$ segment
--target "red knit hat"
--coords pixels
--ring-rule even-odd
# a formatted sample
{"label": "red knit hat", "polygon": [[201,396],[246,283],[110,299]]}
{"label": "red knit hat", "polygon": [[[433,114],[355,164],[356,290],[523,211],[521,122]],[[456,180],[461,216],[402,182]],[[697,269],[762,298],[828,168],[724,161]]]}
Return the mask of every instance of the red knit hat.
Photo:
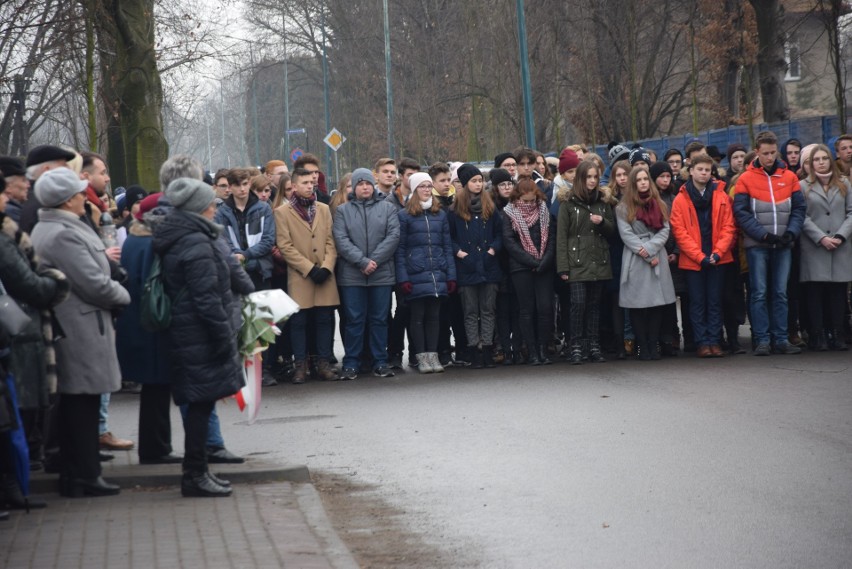
{"label": "red knit hat", "polygon": [[143,215],[157,206],[162,195],[162,193],[158,192],[157,193],[151,194],[139,201],[139,208],[137,212],[134,216],[136,220],[143,221]]}
{"label": "red knit hat", "polygon": [[558,170],[560,174],[572,169],[577,168],[580,162],[579,158],[575,152],[569,148],[565,148],[560,155],[559,160]]}

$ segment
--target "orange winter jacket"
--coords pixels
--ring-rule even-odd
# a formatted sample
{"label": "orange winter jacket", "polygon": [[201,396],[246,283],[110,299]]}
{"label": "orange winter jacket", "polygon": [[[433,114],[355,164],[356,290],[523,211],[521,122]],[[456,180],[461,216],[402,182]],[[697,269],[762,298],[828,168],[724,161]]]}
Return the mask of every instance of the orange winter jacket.
{"label": "orange winter jacket", "polygon": [[[701,262],[706,256],[701,249],[701,235],[697,213],[690,197],[684,185],[674,199],[670,219],[670,225],[680,252],[678,263],[680,269],[701,271]],[[723,182],[717,180],[712,187],[708,185],[707,191],[712,191],[711,213],[712,227],[712,252],[721,257],[718,264],[733,263],[732,249],[736,238],[736,227],[733,215],[733,202],[724,190],[725,186]]]}

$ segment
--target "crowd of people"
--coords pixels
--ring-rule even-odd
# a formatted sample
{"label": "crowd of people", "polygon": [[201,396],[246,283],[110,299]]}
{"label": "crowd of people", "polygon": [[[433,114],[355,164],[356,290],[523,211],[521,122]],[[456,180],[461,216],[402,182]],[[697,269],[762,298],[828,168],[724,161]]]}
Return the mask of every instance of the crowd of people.
{"label": "crowd of people", "polygon": [[[781,146],[772,132],[761,132],[751,146],[732,144],[724,155],[696,140],[659,158],[648,149],[611,143],[606,159],[574,144],[552,159],[526,147],[499,154],[486,172],[471,163],[437,163],[425,168],[412,159],[379,158],[372,168],[356,168],[329,192],[318,158],[306,153],[289,168],[276,159],[261,168],[231,168],[206,176],[195,159],[176,155],[161,166],[159,190],[134,186],[110,192],[105,158],[52,146],[35,147],[23,161],[0,156],[0,277],[6,294],[26,311],[30,322],[13,336],[0,326],[0,508],[44,507],[23,495],[14,474],[11,431],[24,430],[31,468],[57,472],[63,496],[102,496],[121,491],[100,476],[106,450],[130,450],[136,443],[113,436],[107,428],[109,396],[127,382],[140,385],[138,456],[141,464],[182,464],[184,496],[228,496],[231,484],[209,471],[209,463],[243,461],[225,448],[214,402],[237,392],[244,381],[236,337],[241,326],[241,298],[253,291],[280,287],[301,307],[263,357],[264,386],[309,380],[352,380],[364,374],[390,378],[405,369],[406,338],[408,369],[437,374],[447,369],[550,364],[561,359],[576,365],[618,359],[655,360],[688,352],[705,359],[747,353],[739,327],[749,322],[748,345],[756,356],[847,349],[852,253],[851,135],[838,136],[832,147],[789,140]],[[147,280],[157,270],[171,303],[169,327],[156,331],[144,328],[142,299]],[[169,411],[172,401],[181,407],[185,437],[183,458],[173,454]],[[342,363],[334,352],[336,320],[343,342]]]}

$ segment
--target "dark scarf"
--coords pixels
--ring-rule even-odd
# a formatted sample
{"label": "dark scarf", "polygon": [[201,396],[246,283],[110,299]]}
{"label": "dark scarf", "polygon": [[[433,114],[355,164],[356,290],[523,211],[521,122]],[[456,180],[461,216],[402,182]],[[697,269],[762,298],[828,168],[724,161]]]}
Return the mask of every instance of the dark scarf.
{"label": "dark scarf", "polygon": [[704,211],[711,207],[712,199],[712,192],[715,186],[709,181],[702,196],[700,192],[695,186],[691,177],[684,186],[697,211]]}
{"label": "dark scarf", "polygon": [[481,193],[479,194],[470,193],[470,203],[469,208],[471,213],[477,216],[482,216],[482,198]]}
{"label": "dark scarf", "polygon": [[[664,222],[663,216],[657,200],[650,197],[650,192],[648,192],[648,199],[643,201],[642,205],[637,211],[636,218],[641,221],[650,229],[656,232],[663,228]],[[642,197],[640,193],[640,199]]]}
{"label": "dark scarf", "polygon": [[310,197],[306,198],[299,198],[294,191],[289,202],[298,215],[310,225],[312,225],[316,214],[316,193],[312,193]]}

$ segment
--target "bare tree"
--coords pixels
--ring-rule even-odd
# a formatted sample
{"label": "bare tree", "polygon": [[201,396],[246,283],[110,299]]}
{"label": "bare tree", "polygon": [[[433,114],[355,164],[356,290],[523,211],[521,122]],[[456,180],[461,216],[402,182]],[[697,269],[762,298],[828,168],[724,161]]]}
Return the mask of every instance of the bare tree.
{"label": "bare tree", "polygon": [[759,49],[757,59],[760,78],[760,88],[763,112],[763,120],[767,122],[776,122],[788,120],[790,116],[784,80],[787,68],[785,57],[784,48],[786,38],[783,22],[784,9],[780,0],[749,0],[755,12],[757,28]]}

